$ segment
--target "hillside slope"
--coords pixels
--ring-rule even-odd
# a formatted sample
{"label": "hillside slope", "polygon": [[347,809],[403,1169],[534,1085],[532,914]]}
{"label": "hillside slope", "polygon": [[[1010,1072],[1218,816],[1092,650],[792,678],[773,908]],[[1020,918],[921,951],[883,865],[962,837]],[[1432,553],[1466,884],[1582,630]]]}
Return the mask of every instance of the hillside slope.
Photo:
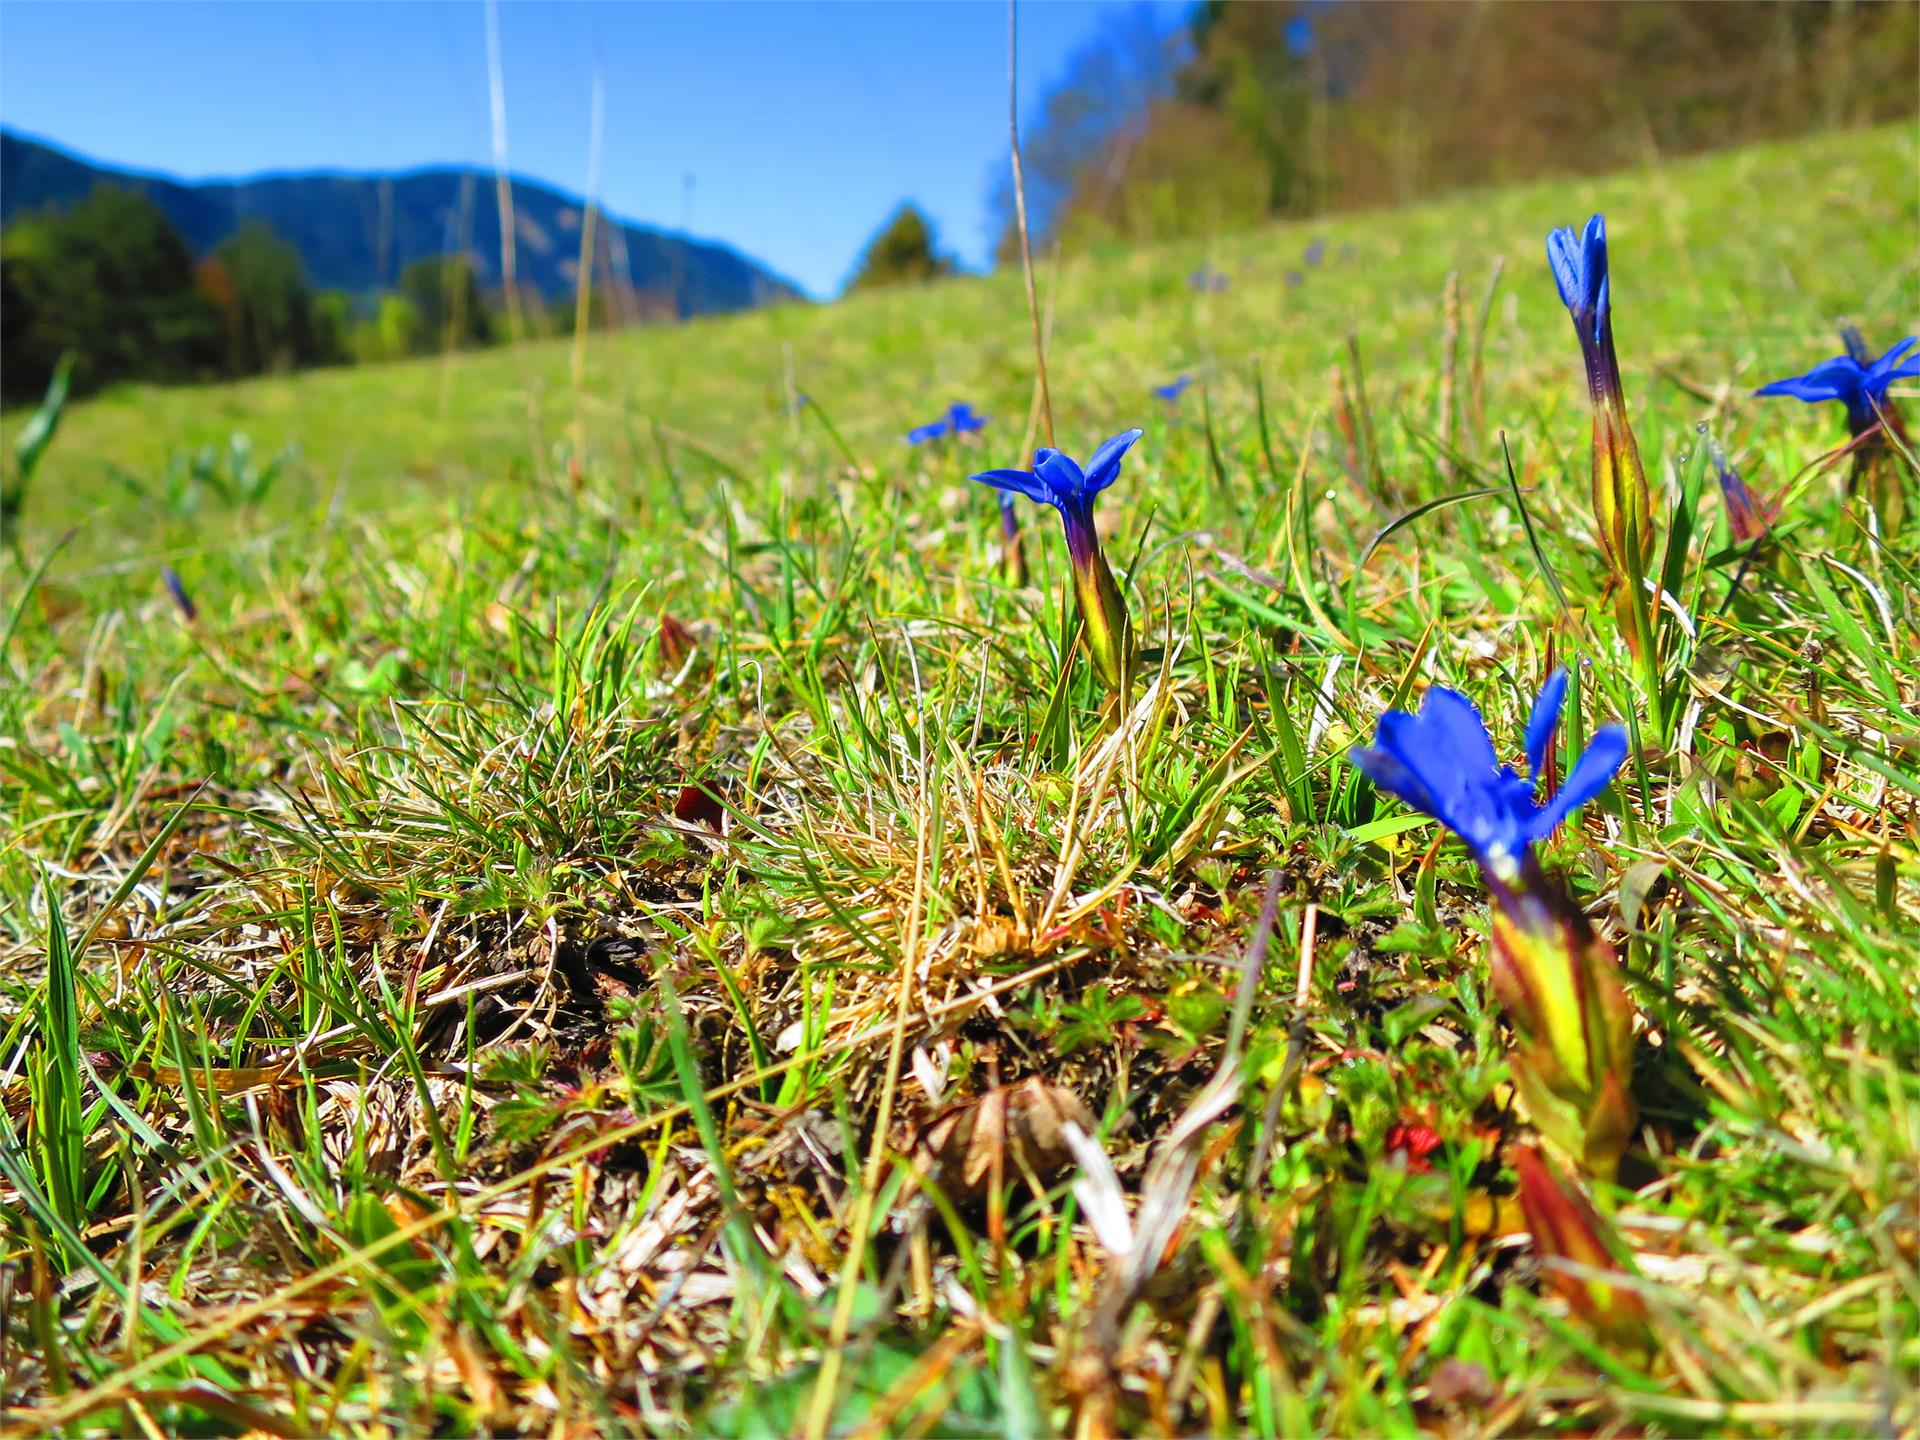
{"label": "hillside slope", "polygon": [[[209,252],[247,220],[263,220],[300,252],[312,285],[360,294],[390,286],[411,261],[464,249],[485,288],[500,284],[500,230],[493,178],[475,169],[440,168],[385,175],[306,173],[195,183],[104,166],[13,132],[0,132],[0,223],[47,206],[69,206],[104,182],[148,194],[168,216],[198,255]],[[629,276],[638,292],[674,302],[682,316],[746,309],[798,296],[793,285],[727,247],[632,224],[622,224]],[[518,177],[513,183],[519,282],[550,300],[573,294],[580,247],[581,200]]]}
{"label": "hillside slope", "polygon": [[[1835,318],[1849,315],[1891,340],[1920,320],[1910,245],[1920,214],[1914,129],[1898,127],[1739,150],[1633,175],[1532,184],[1414,209],[1287,224],[1202,244],[1069,256],[1057,280],[1052,392],[1065,438],[1165,414],[1147,390],[1185,370],[1209,379],[1218,412],[1240,418],[1257,360],[1272,398],[1311,412],[1331,398],[1325,377],[1352,333],[1384,398],[1435,393],[1446,277],[1458,269],[1469,307],[1478,308],[1495,258],[1505,263],[1484,343],[1488,413],[1511,424],[1543,371],[1564,371],[1559,305],[1540,259],[1546,229],[1604,209],[1622,259],[1615,274],[1623,363],[1636,390],[1667,381],[1759,383],[1833,353]],[[866,463],[889,468],[904,459],[904,431],[962,397],[997,417],[982,439],[1000,464],[1016,459],[1031,389],[1031,359],[1019,276],[1006,273],[807,306],[589,337],[585,390],[574,397],[567,342],[184,390],[132,386],[74,408],[46,465],[52,482],[38,518],[67,524],[115,493],[102,462],[155,475],[175,452],[246,430],[257,447],[299,446],[317,489],[388,504],[413,484],[469,483],[547,464],[543,437],[565,432],[586,449],[614,448],[644,473],[659,460],[656,422],[699,474],[787,467],[831,445],[819,427],[793,424],[784,398],[789,375]],[[1187,277],[1204,260],[1230,276],[1225,292],[1195,294]]]}

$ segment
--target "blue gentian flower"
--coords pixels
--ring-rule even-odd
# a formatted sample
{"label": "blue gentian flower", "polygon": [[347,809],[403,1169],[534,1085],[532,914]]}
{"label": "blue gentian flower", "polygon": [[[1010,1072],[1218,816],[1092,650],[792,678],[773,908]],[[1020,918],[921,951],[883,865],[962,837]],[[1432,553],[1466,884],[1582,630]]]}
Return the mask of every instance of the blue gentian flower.
{"label": "blue gentian flower", "polygon": [[1618,725],[1600,729],[1551,799],[1543,806],[1534,799],[1558,723],[1568,684],[1567,672],[1561,668],[1550,676],[1532,710],[1524,735],[1528,773],[1524,778],[1499,762],[1480,713],[1468,698],[1457,691],[1436,685],[1427,691],[1418,714],[1391,710],[1380,717],[1374,745],[1352,750],[1351,761],[1381,789],[1440,822],[1466,842],[1485,871],[1496,881],[1510,885],[1521,875],[1532,845],[1544,841],[1573,811],[1605,790],[1627,756],[1626,732]]}
{"label": "blue gentian flower", "polygon": [[[1804,375],[1776,381],[1755,391],[1756,396],[1787,395],[1813,404],[1837,399],[1846,405],[1850,430],[1856,437],[1879,423],[1880,413],[1886,407],[1889,388],[1895,381],[1920,377],[1920,354],[1909,355],[1917,340],[1911,336],[1875,360],[1865,361],[1865,345],[1860,345],[1858,354],[1839,355],[1818,365]],[[1849,339],[1849,350],[1858,336],[1856,331]]]}
{"label": "blue gentian flower", "polygon": [[1295,269],[1289,269],[1284,276],[1285,283],[1289,287],[1298,287],[1304,283],[1305,277],[1302,271]]}
{"label": "blue gentian flower", "polygon": [[1070,554],[1078,566],[1083,556],[1096,552],[1098,544],[1092,518],[1093,498],[1118,478],[1122,457],[1145,433],[1137,427],[1110,438],[1097,450],[1085,469],[1064,452],[1044,446],[1036,451],[1034,470],[993,470],[972,475],[968,478],[1003,491],[1015,492],[1057,509],[1063,517]]}
{"label": "blue gentian flower", "polygon": [[906,438],[910,444],[919,445],[953,434],[973,433],[985,428],[987,418],[976,413],[968,403],[954,403],[944,418],[912,428]]}
{"label": "blue gentian flower", "polygon": [[1168,384],[1152,387],[1152,392],[1157,398],[1170,403],[1177,402],[1186,389],[1192,384],[1191,375],[1183,374]]}
{"label": "blue gentian flower", "polygon": [[1045,446],[1036,451],[1033,471],[994,470],[971,475],[972,480],[1052,506],[1061,514],[1072,573],[1095,669],[1118,695],[1127,692],[1131,655],[1131,629],[1125,603],[1102,552],[1093,516],[1094,497],[1117,479],[1124,454],[1144,435],[1137,427],[1110,438],[1097,451],[1084,469],[1066,453]]}
{"label": "blue gentian flower", "polygon": [[1579,234],[1567,226],[1550,231],[1547,242],[1547,255],[1561,298],[1581,332],[1583,346],[1598,344],[1610,321],[1608,258],[1604,216],[1595,214]]}
{"label": "blue gentian flower", "polygon": [[1230,282],[1226,274],[1215,270],[1210,264],[1204,264],[1189,275],[1189,287],[1197,291],[1208,291],[1221,292],[1227,289]]}
{"label": "blue gentian flower", "polygon": [[[1650,572],[1654,550],[1652,493],[1628,417],[1611,322],[1609,257],[1604,217],[1595,213],[1581,231],[1561,227],[1548,233],[1546,248],[1554,280],[1576,330],[1589,389],[1592,429],[1591,487],[1597,527],[1613,578],[1637,596],[1644,577]],[[1623,610],[1635,654],[1644,649],[1643,625]]]}
{"label": "blue gentian flower", "polygon": [[1303,253],[1303,260],[1309,267],[1319,265],[1324,258],[1327,246],[1326,239],[1317,236],[1308,246]]}

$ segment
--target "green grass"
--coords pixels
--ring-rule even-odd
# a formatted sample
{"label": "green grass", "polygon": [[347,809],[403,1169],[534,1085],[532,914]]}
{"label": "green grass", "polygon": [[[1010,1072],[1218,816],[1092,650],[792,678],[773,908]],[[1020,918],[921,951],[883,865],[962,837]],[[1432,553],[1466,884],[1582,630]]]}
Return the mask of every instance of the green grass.
{"label": "green grass", "polygon": [[[1920,884],[1916,531],[1863,535],[1828,412],[1747,394],[1832,353],[1842,314],[1882,347],[1916,328],[1916,133],[1858,133],[1150,252],[1068,256],[1053,287],[1052,391],[1064,448],[1147,428],[1100,517],[1129,594],[1148,683],[1116,718],[1072,648],[1056,525],[1028,507],[1029,588],[1001,581],[996,508],[964,474],[1021,458],[1033,369],[1017,275],[592,340],[583,388],[559,345],[206,389],[118,391],[72,409],[35,475],[15,553],[0,552],[0,1349],[13,1421],[69,1433],[940,1434],[1570,1432],[1866,1434],[1920,1426]],[[1374,792],[1344,758],[1382,709],[1437,681],[1467,689],[1511,749],[1550,662],[1579,666],[1568,748],[1614,717],[1633,727],[1634,759],[1547,856],[1622,957],[1638,1020],[1635,1143],[1602,1204],[1635,1254],[1647,1349],[1601,1341],[1546,1285],[1514,1202],[1510,1146],[1527,1136],[1485,967],[1485,891],[1464,851]],[[1545,230],[1607,212],[1625,381],[1687,622],[1652,697],[1615,636],[1586,498],[1587,419],[1577,351],[1540,253]],[[1082,1215],[1058,1121],[1091,1122],[1131,1204],[1172,1197],[1173,1239],[1136,1297]],[[1738,584],[1700,426],[1785,517]],[[996,418],[966,451],[909,450],[900,434],[962,397]],[[1270,871],[1280,888],[1264,963],[1244,969]],[[1193,1148],[1154,1155],[1185,1110],[1213,1099]],[[1388,1149],[1407,1124],[1438,1135],[1427,1169]],[[1446,363],[1448,272],[1460,272],[1459,363]],[[1201,379],[1175,410],[1145,392],[1183,370]],[[1233,277],[1219,295],[1185,285],[1203,258]],[[1469,360],[1495,259],[1481,381]],[[161,584],[167,564],[198,607],[186,622]]]}

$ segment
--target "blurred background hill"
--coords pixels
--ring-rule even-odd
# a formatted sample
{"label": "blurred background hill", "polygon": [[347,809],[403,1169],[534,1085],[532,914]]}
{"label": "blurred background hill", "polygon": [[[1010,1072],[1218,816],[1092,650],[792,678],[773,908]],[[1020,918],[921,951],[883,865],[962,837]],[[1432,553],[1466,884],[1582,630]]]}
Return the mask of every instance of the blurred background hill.
{"label": "blurred background hill", "polygon": [[[11,399],[42,390],[62,352],[76,350],[81,389],[125,378],[189,379],[207,373],[242,374],[357,358],[375,359],[486,341],[505,329],[488,315],[504,291],[500,221],[493,176],[469,169],[440,169],[393,175],[295,174],[199,183],[105,167],[22,135],[0,131],[0,223],[5,225],[5,388]],[[601,295],[592,318],[638,324],[736,310],[799,297],[794,285],[726,247],[625,223],[602,223],[592,241]],[[551,329],[573,320],[585,203],[544,185],[516,178],[511,184],[517,281],[523,315],[557,310]]]}
{"label": "blurred background hill", "polygon": [[[103,184],[151,198],[197,256],[211,253],[248,223],[264,224],[296,249],[311,285],[361,295],[393,288],[408,265],[447,253],[463,254],[482,288],[501,286],[499,214],[494,202],[494,176],[471,169],[444,168],[396,174],[305,173],[269,175],[238,181],[186,182],[101,165],[26,136],[0,131],[0,224],[46,211],[70,209]],[[602,227],[595,263],[631,294],[635,309],[684,317],[741,309],[797,297],[794,285],[727,247],[621,222]],[[529,297],[548,302],[571,298],[576,287],[584,201],[522,177],[512,178],[518,282]]]}

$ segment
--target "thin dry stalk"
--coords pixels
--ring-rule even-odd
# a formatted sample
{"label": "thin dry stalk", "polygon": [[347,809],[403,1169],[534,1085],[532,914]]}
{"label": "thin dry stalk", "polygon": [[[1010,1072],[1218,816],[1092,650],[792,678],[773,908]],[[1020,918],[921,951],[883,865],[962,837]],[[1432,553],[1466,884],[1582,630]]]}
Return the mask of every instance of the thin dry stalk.
{"label": "thin dry stalk", "polygon": [[1312,964],[1317,931],[1317,904],[1309,902],[1304,912],[1298,956],[1293,1018],[1289,1028],[1289,1042],[1280,1077],[1269,1094],[1246,1173],[1243,1189],[1246,1193],[1255,1192],[1266,1169],[1271,1151],[1270,1139],[1278,1123],[1280,1108],[1303,1067],[1307,1034],[1307,1008],[1311,995]]}
{"label": "thin dry stalk", "polygon": [[[866,1253],[875,1206],[887,1162],[890,1132],[904,1053],[911,999],[919,970],[919,945],[927,899],[926,887],[932,847],[940,841],[930,815],[923,809],[919,815],[911,900],[905,917],[891,1034],[871,1145],[850,1229],[826,1349],[811,1397],[805,1433],[812,1440],[821,1440],[831,1422],[861,1268]],[[930,757],[921,754],[923,767]]]}
{"label": "thin dry stalk", "polygon": [[1016,0],[1008,0],[1009,104],[1010,145],[1017,224],[1020,240],[1024,282],[1032,328],[1041,419],[1047,445],[1052,448],[1056,443],[1048,382],[1041,320],[1035,284],[1018,135],[1017,106],[1017,49]]}
{"label": "thin dry stalk", "polygon": [[1456,443],[1456,406],[1458,370],[1460,361],[1461,293],[1459,271],[1448,272],[1445,284],[1443,306],[1442,368],[1439,402],[1440,467],[1444,476],[1450,480],[1454,474],[1452,456]]}
{"label": "thin dry stalk", "polygon": [[507,126],[498,9],[498,0],[488,0],[485,11],[493,153],[499,219],[502,274],[512,342],[517,345],[525,331],[518,292],[514,211],[507,165]]}
{"label": "thin dry stalk", "polygon": [[585,379],[586,337],[591,301],[596,218],[598,214],[604,126],[604,79],[602,71],[596,66],[592,88],[588,177],[576,276],[575,328],[571,361],[571,379],[576,395],[581,389]]}

